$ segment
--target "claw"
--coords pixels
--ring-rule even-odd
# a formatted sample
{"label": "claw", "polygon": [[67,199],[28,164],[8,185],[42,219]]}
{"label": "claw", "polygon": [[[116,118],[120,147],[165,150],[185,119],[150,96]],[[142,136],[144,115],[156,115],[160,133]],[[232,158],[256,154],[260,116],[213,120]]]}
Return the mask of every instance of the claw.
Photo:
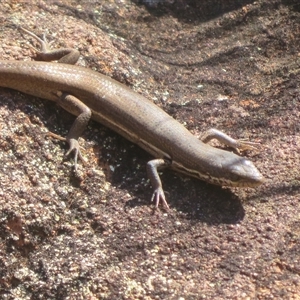
{"label": "claw", "polygon": [[66,138],[56,134],[52,132],[48,132],[47,135],[59,140],[64,141],[66,141]]}
{"label": "claw", "polygon": [[69,142],[69,149],[66,154],[66,156],[70,155],[70,153],[74,152],[74,166],[76,172],[77,170],[77,166],[78,158],[82,161],[85,166],[86,162],[81,153],[80,148],[78,141],[74,139],[71,139],[67,142]]}
{"label": "claw", "polygon": [[169,206],[165,198],[165,196],[164,192],[162,188],[157,188],[153,193],[151,200],[152,203],[155,199],[155,207],[158,208],[160,200],[162,201],[163,205],[166,209],[169,209]]}
{"label": "claw", "polygon": [[77,171],[77,168],[78,158],[81,160],[84,165],[86,165],[86,162],[81,153],[79,144],[77,140],[73,139],[67,140],[66,138],[51,132],[49,132],[46,134],[56,139],[63,141],[67,141],[69,144],[69,149],[66,153],[65,156],[69,156],[73,151],[74,153],[74,163],[75,171]]}
{"label": "claw", "polygon": [[238,149],[242,151],[247,150],[258,150],[258,147],[262,144],[258,143],[252,142],[244,140],[238,140],[237,143],[237,149]]}

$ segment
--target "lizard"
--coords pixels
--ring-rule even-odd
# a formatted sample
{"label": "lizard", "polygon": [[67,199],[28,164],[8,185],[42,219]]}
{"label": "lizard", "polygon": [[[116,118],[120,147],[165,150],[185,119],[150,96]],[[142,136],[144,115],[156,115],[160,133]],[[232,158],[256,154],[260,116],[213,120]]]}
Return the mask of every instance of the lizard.
{"label": "lizard", "polygon": [[169,209],[159,174],[159,169],[168,168],[216,185],[234,187],[257,187],[265,181],[263,176],[249,159],[240,156],[232,152],[210,146],[208,142],[212,139],[216,139],[228,146],[237,149],[253,149],[255,143],[237,140],[214,128],[209,129],[200,140],[181,124],[151,101],[123,84],[107,76],[87,68],[75,65],[80,55],[79,51],[69,48],[62,48],[51,51],[45,35],[41,38],[24,28],[18,28],[31,36],[40,44],[41,50],[36,49],[38,59],[43,61],[0,61],[0,86],[12,89],[44,99],[54,101],[68,112],[77,116],[65,139],[69,143],[69,148],[66,154],[74,153],[74,166],[76,171],[78,159],[84,160],[80,150],[78,140],[87,126],[90,118],[106,126],[150,153],[154,158],[147,162],[146,170],[154,191],[151,198],[157,208],[161,200],[165,207]]}

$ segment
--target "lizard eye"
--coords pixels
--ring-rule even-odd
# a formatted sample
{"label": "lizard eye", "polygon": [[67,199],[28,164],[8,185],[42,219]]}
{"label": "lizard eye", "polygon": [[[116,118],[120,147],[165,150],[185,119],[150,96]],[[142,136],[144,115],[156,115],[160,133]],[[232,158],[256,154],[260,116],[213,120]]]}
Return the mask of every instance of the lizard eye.
{"label": "lizard eye", "polygon": [[231,177],[230,177],[233,182],[238,182],[240,180],[240,176],[236,175],[237,174],[232,174]]}

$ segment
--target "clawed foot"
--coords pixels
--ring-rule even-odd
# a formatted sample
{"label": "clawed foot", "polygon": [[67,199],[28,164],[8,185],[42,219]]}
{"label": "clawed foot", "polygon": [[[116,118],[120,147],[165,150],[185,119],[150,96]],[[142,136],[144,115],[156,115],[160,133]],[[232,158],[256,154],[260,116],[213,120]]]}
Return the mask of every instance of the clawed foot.
{"label": "clawed foot", "polygon": [[252,150],[258,150],[258,147],[262,144],[258,143],[252,142],[244,140],[237,140],[237,145],[236,149],[237,151]]}
{"label": "clawed foot", "polygon": [[77,170],[77,164],[78,158],[84,163],[82,164],[86,164],[86,163],[81,153],[79,144],[77,140],[73,139],[72,139],[68,141],[69,143],[69,149],[66,154],[67,157],[70,153],[74,152],[74,166],[76,172]]}
{"label": "clawed foot", "polygon": [[41,55],[49,51],[50,44],[46,39],[46,35],[44,32],[42,40],[41,38],[40,38],[36,35],[30,31],[22,27],[19,27],[19,31],[20,30],[26,33],[32,37],[40,44],[41,48],[41,50],[38,49],[31,45],[28,46],[33,49],[37,54],[37,56]]}
{"label": "clawed foot", "polygon": [[51,132],[49,132],[48,135],[54,138],[59,140],[68,142],[69,144],[69,149],[66,153],[65,155],[66,157],[70,155],[73,151],[74,153],[74,166],[76,172],[77,170],[77,166],[78,158],[79,158],[85,166],[86,162],[81,153],[79,144],[77,140],[76,139],[72,139],[68,140],[65,138],[61,136]]}
{"label": "clawed foot", "polygon": [[165,196],[164,192],[162,188],[159,188],[155,189],[152,196],[151,201],[152,203],[155,199],[155,208],[158,208],[160,200],[162,201],[163,205],[166,209],[169,209],[169,206],[165,198]]}

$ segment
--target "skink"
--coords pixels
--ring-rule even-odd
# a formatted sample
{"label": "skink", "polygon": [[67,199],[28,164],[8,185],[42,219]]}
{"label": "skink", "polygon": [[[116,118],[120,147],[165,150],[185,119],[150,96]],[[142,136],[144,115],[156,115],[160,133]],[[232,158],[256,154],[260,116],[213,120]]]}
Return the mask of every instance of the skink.
{"label": "skink", "polygon": [[[31,32],[20,28],[37,40],[41,46],[41,51],[36,52],[38,57],[45,61],[0,61],[0,86],[17,90],[35,96],[57,102],[62,108],[77,116],[66,138],[70,148],[67,153],[74,152],[75,168],[77,167],[77,159],[82,157],[79,147],[78,140],[91,118],[110,128],[148,152],[156,158],[147,163],[147,172],[154,190],[152,197],[158,207],[160,200],[168,208],[158,171],[159,169],[167,167],[210,183],[224,186],[243,187],[254,187],[264,183],[264,178],[251,161],[230,152],[210,146],[206,143],[214,138],[234,148],[253,148],[253,143],[235,140],[215,129],[210,130],[203,136],[202,141],[189,132],[186,128],[149,100],[122,84],[106,76],[86,68],[74,65],[79,57],[79,52],[73,49],[67,49],[49,50],[48,45],[45,38],[41,39]],[[58,63],[49,62],[58,59]]]}

